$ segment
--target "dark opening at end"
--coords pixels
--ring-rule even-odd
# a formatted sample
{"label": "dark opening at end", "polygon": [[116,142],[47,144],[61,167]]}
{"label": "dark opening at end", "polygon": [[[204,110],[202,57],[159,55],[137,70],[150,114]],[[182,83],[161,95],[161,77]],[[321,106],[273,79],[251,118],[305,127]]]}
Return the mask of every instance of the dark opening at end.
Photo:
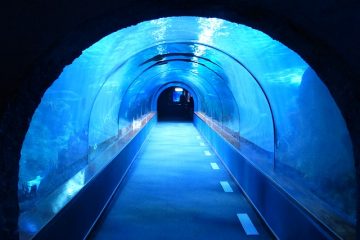
{"label": "dark opening at end", "polygon": [[158,121],[193,121],[194,105],[194,100],[192,95],[186,90],[180,87],[170,87],[163,91],[160,95],[158,99],[157,103]]}

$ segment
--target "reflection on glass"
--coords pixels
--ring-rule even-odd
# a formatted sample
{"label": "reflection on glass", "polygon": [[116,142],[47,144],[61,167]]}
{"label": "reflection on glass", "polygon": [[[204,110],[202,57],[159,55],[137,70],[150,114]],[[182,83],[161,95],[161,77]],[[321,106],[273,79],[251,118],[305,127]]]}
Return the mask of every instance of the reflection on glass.
{"label": "reflection on glass", "polygon": [[55,213],[59,212],[60,209],[67,204],[70,199],[84,186],[85,182],[85,175],[84,171],[81,171],[78,173],[65,183],[63,191],[52,201],[52,211]]}
{"label": "reflection on glass", "polygon": [[[81,56],[63,70],[60,76],[46,92],[31,121],[21,152],[19,183],[20,211],[29,220],[40,202],[54,201],[53,211],[57,211],[86,184],[88,178],[81,173],[85,168],[94,174],[105,164],[100,162],[101,156],[125,139],[130,139],[133,132],[140,128],[154,109],[151,103],[153,97],[162,86],[176,81],[190,87],[196,94],[198,113],[211,125],[233,142],[241,153],[270,176],[301,203],[323,221],[328,221],[321,211],[336,217],[347,224],[355,224],[356,191],[354,161],[351,142],[346,125],[331,95],[311,68],[294,52],[263,33],[248,27],[218,19],[190,17],[172,17],[145,22],[118,31],[105,37],[83,52]],[[311,201],[317,201],[317,206],[321,205],[321,210],[316,210]],[[31,220],[21,226],[32,226]]]}

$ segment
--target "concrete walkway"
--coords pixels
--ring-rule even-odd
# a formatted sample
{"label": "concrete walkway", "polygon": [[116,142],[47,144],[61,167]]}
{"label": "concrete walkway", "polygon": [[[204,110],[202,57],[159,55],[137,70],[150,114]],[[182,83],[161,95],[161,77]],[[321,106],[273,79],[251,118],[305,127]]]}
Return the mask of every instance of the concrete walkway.
{"label": "concrete walkway", "polygon": [[181,240],[218,239],[273,239],[272,235],[255,213],[221,163],[202,138],[192,123],[179,123],[175,122],[165,123],[160,122],[152,130],[147,141],[138,156],[108,209],[96,227],[89,239],[137,239],[177,239]]}

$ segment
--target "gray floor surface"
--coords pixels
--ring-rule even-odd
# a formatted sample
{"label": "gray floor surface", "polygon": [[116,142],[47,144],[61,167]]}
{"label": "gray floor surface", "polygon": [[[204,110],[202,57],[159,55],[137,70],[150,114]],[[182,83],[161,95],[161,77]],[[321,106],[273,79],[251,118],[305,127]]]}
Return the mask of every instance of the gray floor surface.
{"label": "gray floor surface", "polygon": [[[90,239],[222,239],[274,239],[271,234],[252,208],[219,160],[198,132],[192,123],[164,123],[160,122],[152,129],[146,142],[131,168],[108,209],[95,228]],[[259,234],[255,235],[247,235],[237,216],[241,213],[247,213]],[[225,192],[220,182],[227,181],[234,192]],[[219,165],[219,169],[214,170],[211,163]]]}

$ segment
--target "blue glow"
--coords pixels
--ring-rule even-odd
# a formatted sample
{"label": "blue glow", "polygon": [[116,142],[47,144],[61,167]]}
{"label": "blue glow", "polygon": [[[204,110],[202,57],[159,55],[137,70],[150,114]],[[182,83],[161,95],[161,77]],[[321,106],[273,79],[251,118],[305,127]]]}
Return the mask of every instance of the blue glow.
{"label": "blue glow", "polygon": [[178,87],[177,86],[174,90],[177,92],[183,92],[183,89]]}
{"label": "blue glow", "polygon": [[238,217],[247,235],[257,235],[259,234],[252,222],[248,215],[249,214],[240,213],[242,214],[237,214]]}
{"label": "blue glow", "polygon": [[[44,200],[67,181],[72,180],[64,191],[68,191],[66,196],[75,194],[86,182],[80,173],[84,167],[97,161],[95,157],[102,153],[116,139],[141,126],[142,117],[155,110],[151,103],[158,90],[176,79],[196,93],[198,111],[206,116],[240,142],[239,149],[247,158],[252,159],[247,149],[253,148],[266,156],[262,160],[276,174],[288,176],[334,209],[354,222],[355,216],[356,182],[351,140],[343,118],[330,94],[316,74],[297,54],[265,34],[246,26],[212,18],[184,17],[173,17],[149,21],[118,31],[105,37],[86,50],[70,65],[65,68],[59,77],[46,92],[33,117],[22,148],[20,164],[19,186],[41,176],[38,192]],[[36,199],[25,198],[19,193],[24,204],[20,205],[23,212],[35,207]],[[55,204],[58,211],[68,200],[60,197]]]}
{"label": "blue glow", "polygon": [[176,103],[180,102],[180,97],[182,94],[182,92],[176,91],[175,90],[172,94],[172,101]]}

